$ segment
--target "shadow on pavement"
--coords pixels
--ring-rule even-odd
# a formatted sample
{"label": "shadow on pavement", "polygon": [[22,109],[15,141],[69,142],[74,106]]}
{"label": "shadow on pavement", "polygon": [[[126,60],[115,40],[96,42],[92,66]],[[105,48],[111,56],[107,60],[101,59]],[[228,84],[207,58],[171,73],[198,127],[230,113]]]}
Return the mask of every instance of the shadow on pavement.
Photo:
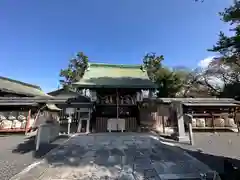
{"label": "shadow on pavement", "polygon": [[201,151],[189,150],[190,149],[180,148],[182,149],[186,152],[200,161],[204,163],[209,166],[212,170],[214,170],[219,173],[220,176],[222,180],[239,180],[240,178],[240,160],[236,159],[233,159],[221,156],[217,156],[205,153]]}
{"label": "shadow on pavement", "polygon": [[[163,162],[172,162],[175,166],[167,168],[168,174],[185,174],[190,173],[199,174],[208,171],[201,164],[195,163],[191,163],[191,158],[181,152],[184,151],[198,160],[207,165],[213,170],[219,173],[222,180],[240,180],[240,160],[219,156],[210,155],[201,151],[187,149],[182,147],[172,146],[160,143],[159,140],[152,139],[149,147],[138,147],[137,143],[131,143],[125,148],[121,148],[121,146],[110,148],[107,146],[111,146],[111,143],[115,143],[119,136],[111,138],[111,142],[100,147],[96,147],[96,144],[91,142],[85,144],[80,141],[80,144],[69,143],[58,147],[57,150],[46,155],[49,151],[56,147],[65,140],[69,136],[60,136],[59,138],[50,144],[43,145],[38,152],[35,152],[35,148],[34,137],[28,139],[23,143],[19,144],[13,151],[13,153],[23,153],[32,152],[34,157],[39,158],[45,156],[48,163],[55,167],[80,167],[77,169],[82,169],[87,172],[90,169],[84,169],[94,164],[95,167],[99,168],[98,171],[111,170],[111,168],[119,166],[122,168],[131,168],[133,176],[141,174],[146,179],[151,179],[160,180],[158,174],[166,171],[161,164]],[[168,140],[164,142],[172,142]]]}
{"label": "shadow on pavement", "polygon": [[240,160],[226,157],[222,156],[218,156],[206,153],[199,149],[197,149],[192,146],[188,143],[182,143],[174,141],[172,137],[170,136],[159,135],[162,137],[162,141],[176,144],[181,146],[179,148],[183,150],[200,161],[207,165],[213,170],[214,170],[219,173],[220,176],[222,180],[240,180]]}
{"label": "shadow on pavement", "polygon": [[[108,171],[114,171],[113,169],[117,167],[121,169],[126,169],[126,171],[130,171],[136,180],[140,174],[145,179],[149,179],[160,180],[159,174],[172,174],[176,177],[184,179],[183,176],[193,173],[195,178],[200,178],[200,174],[209,172],[209,175],[212,175],[207,167],[184,153],[179,148],[166,145],[159,142],[159,140],[151,139],[151,144],[148,146],[139,146],[139,139],[134,142],[130,140],[126,140],[127,146],[117,145],[115,144],[119,136],[111,139],[109,144],[95,145],[100,142],[85,144],[78,144],[70,143],[64,146],[60,146],[57,151],[49,154],[45,157],[48,163],[55,167],[63,167],[63,169],[68,166],[73,167],[77,167],[86,171],[90,171],[88,167],[92,166],[97,169],[96,172],[100,173]],[[166,168],[167,163],[172,164],[167,166],[169,168]],[[99,175],[102,178],[110,178]],[[118,179],[125,179],[122,177],[118,177]],[[144,143],[147,139],[143,139]]]}
{"label": "shadow on pavement", "polygon": [[41,158],[47,154],[48,152],[57,147],[63,142],[70,137],[66,135],[62,135],[60,136],[52,142],[50,143],[41,145],[38,151],[36,151],[35,144],[35,136],[27,137],[23,143],[19,143],[12,151],[12,153],[20,153],[18,154],[32,153],[33,157],[36,158]]}

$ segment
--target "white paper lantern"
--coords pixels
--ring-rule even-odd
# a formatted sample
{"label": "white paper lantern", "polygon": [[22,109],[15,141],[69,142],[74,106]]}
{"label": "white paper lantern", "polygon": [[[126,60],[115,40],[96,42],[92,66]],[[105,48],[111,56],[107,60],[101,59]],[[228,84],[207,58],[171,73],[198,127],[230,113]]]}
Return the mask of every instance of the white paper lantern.
{"label": "white paper lantern", "polygon": [[225,126],[225,122],[223,118],[218,118],[214,119],[214,126],[219,127],[224,127]]}
{"label": "white paper lantern", "polygon": [[87,89],[86,88],[85,93],[87,97],[91,97],[91,93],[89,89]]}
{"label": "white paper lantern", "polygon": [[144,98],[148,98],[149,96],[149,90],[142,90],[142,97]]}
{"label": "white paper lantern", "polygon": [[192,118],[192,127],[196,127],[196,119],[194,118]]}
{"label": "white paper lantern", "polygon": [[8,119],[4,116],[4,115],[0,114],[0,121]]}
{"label": "white paper lantern", "polygon": [[10,129],[12,126],[12,121],[10,120],[3,120],[0,124],[0,129]]}
{"label": "white paper lantern", "polygon": [[21,128],[22,123],[20,122],[22,121],[17,120],[13,120],[12,124],[12,128]]}
{"label": "white paper lantern", "polygon": [[206,118],[205,123],[206,127],[212,127],[213,126],[212,122],[212,118]]}
{"label": "white paper lantern", "polygon": [[237,126],[235,123],[233,118],[226,118],[225,121],[225,126],[227,127],[231,127],[236,128]]}
{"label": "white paper lantern", "polygon": [[22,115],[19,115],[17,119],[20,121],[23,121],[27,119],[26,116]]}
{"label": "white paper lantern", "polygon": [[199,127],[205,127],[205,119],[203,118],[199,118],[197,119],[196,120],[196,126]]}
{"label": "white paper lantern", "polygon": [[18,118],[14,117],[16,116],[10,115],[8,116],[8,120],[16,120]]}

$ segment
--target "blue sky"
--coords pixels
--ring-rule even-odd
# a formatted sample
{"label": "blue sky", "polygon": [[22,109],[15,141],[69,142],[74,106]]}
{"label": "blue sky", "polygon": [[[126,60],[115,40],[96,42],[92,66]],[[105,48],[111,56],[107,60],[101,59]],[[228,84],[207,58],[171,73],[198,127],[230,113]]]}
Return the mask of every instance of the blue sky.
{"label": "blue sky", "polygon": [[221,22],[217,13],[230,5],[232,0],[207,0],[203,3],[195,3],[194,0],[73,0],[69,1],[65,0],[43,0],[39,1],[27,0],[0,0],[0,75],[39,85],[47,92],[56,89],[59,83],[59,73],[60,69],[66,67],[69,59],[73,57],[77,51],[82,51],[89,56],[90,61],[97,62],[129,64],[137,64],[141,63],[142,58],[146,52],[154,52],[165,55],[164,64],[171,66],[180,66],[195,67],[200,61],[213,55],[205,49],[212,47],[217,40],[219,31],[227,31],[227,25]]}

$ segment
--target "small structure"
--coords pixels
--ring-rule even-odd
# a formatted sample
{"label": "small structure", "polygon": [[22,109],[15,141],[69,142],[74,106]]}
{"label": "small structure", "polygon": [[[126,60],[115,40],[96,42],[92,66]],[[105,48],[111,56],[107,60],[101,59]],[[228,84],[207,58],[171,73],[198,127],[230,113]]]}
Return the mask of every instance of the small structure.
{"label": "small structure", "polygon": [[[72,90],[68,90],[63,88],[49,93],[48,94],[54,97],[54,103],[61,109],[60,114],[60,122],[62,131],[66,132],[67,126],[69,123],[69,116],[71,120],[70,125],[71,123],[71,132],[90,132],[90,122],[91,114],[93,107],[93,103],[92,103],[90,98],[86,96],[84,96],[79,93]],[[73,111],[70,115],[68,111],[70,107]]]}
{"label": "small structure", "polygon": [[[44,111],[45,115],[47,113],[53,117],[55,115],[57,119],[57,115],[56,112],[60,110],[53,104],[50,104],[38,103],[35,99],[31,98],[23,98],[25,99],[19,98],[4,97],[0,98],[0,132],[24,132],[26,133],[30,131],[33,127],[35,123],[36,119],[37,119],[42,115],[42,111]],[[53,112],[53,114],[50,113]]]}
{"label": "small structure", "polygon": [[238,124],[235,118],[236,114],[238,111],[239,106],[239,102],[233,99],[222,98],[220,99],[216,99],[210,98],[212,99],[203,99],[199,101],[198,99],[190,100],[182,102],[183,104],[183,108],[184,114],[189,114],[193,117],[192,122],[192,126],[193,130],[211,130],[215,131],[220,130],[237,131],[237,124]]}
{"label": "small structure", "polygon": [[50,96],[44,93],[39,86],[34,85],[27,83],[19,81],[4,77],[0,76],[0,97],[37,97],[50,97]]}
{"label": "small structure", "polygon": [[[220,130],[226,130],[237,131],[237,121],[235,117],[239,107],[239,102],[233,99],[221,98],[161,98],[157,99],[150,99],[158,104],[158,112],[160,116],[165,116],[162,110],[164,105],[168,116],[168,121],[173,122],[171,128],[177,133],[179,137],[186,137],[186,133],[189,129],[188,127],[188,123],[191,123],[192,129],[193,131],[202,130],[211,130],[215,131]],[[164,123],[160,124],[160,127],[163,128],[162,133],[166,127],[165,121]],[[189,117],[192,117],[190,121],[188,121]]]}
{"label": "small structure", "polygon": [[4,77],[0,77],[0,132],[28,132],[31,127],[34,121],[39,104],[32,100],[32,101],[21,99],[26,97],[32,98],[37,97],[46,98],[50,98],[50,96],[46,94],[42,91],[40,87],[19,81]]}

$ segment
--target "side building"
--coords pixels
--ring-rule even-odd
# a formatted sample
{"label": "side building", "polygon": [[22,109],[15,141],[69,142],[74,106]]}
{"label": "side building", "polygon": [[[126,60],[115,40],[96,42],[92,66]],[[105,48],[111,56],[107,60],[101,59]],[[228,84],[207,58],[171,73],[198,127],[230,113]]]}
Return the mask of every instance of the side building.
{"label": "side building", "polygon": [[57,109],[52,105],[45,105],[45,103],[39,103],[33,99],[35,98],[48,99],[52,97],[43,92],[39,86],[37,86],[23,82],[4,77],[0,76],[0,132],[28,132],[31,128],[36,118],[39,114],[39,110],[42,106],[46,110],[50,110],[54,108]]}
{"label": "side building", "polygon": [[19,81],[4,77],[0,76],[0,97],[34,97],[39,96],[44,97],[49,96],[43,92],[39,86],[34,85],[27,83]]}

